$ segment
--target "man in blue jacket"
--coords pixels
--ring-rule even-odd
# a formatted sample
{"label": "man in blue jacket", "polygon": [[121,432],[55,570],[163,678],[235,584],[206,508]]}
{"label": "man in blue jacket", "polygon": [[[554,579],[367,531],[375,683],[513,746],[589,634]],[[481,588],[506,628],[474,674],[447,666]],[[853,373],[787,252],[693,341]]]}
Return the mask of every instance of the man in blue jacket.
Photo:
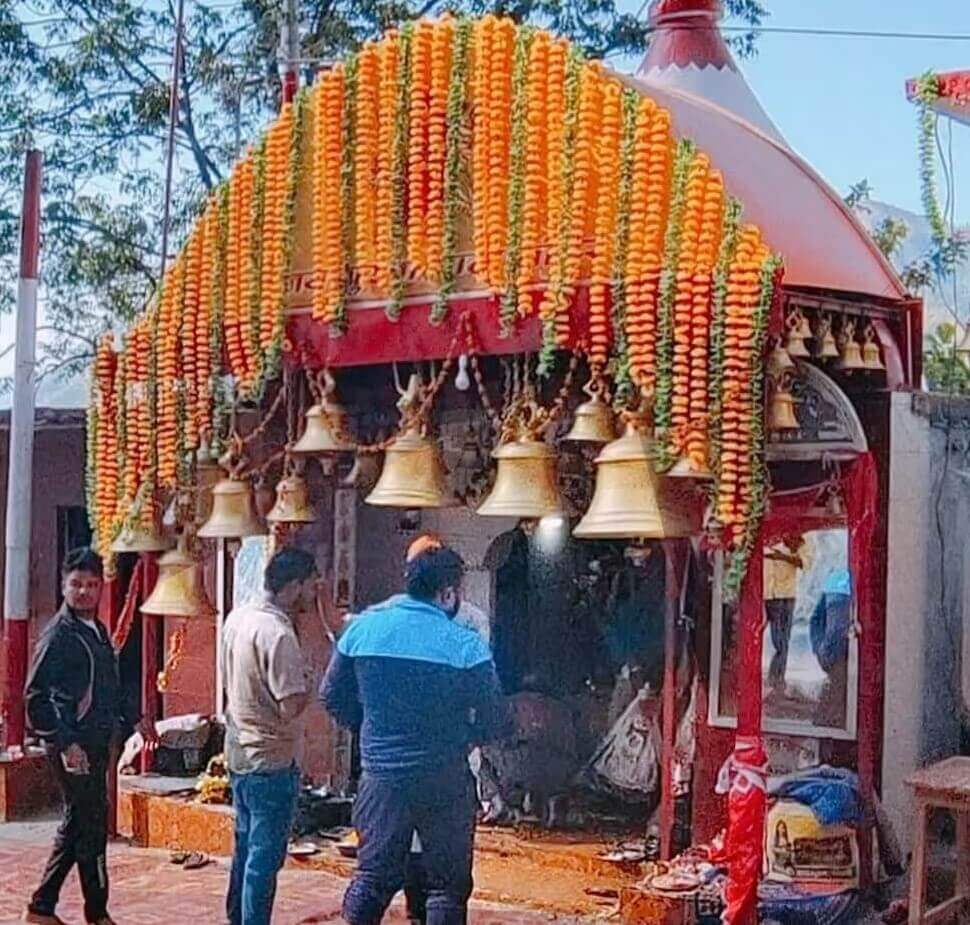
{"label": "man in blue jacket", "polygon": [[339,641],[321,687],[321,699],[339,724],[360,730],[362,776],[354,811],[354,823],[360,838],[357,872],[345,896],[343,914],[349,925],[378,925],[404,879],[404,869],[415,831],[420,838],[427,881],[427,925],[464,925],[472,886],[472,856],[477,802],[475,785],[466,760],[470,746],[503,735],[508,720],[490,650],[477,634],[456,624],[464,566],[458,554],[444,546],[429,549],[408,561],[405,572],[406,592],[370,609],[350,624]]}

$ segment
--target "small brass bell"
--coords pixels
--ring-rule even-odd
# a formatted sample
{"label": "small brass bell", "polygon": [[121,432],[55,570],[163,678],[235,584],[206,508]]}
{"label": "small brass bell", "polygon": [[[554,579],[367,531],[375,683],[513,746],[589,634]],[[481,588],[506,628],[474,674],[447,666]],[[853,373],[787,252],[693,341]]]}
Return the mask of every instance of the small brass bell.
{"label": "small brass bell", "polygon": [[768,371],[769,375],[778,376],[786,370],[795,368],[795,364],[788,352],[783,345],[780,338],[776,338],[774,342],[774,346],[769,356],[768,365]]}
{"label": "small brass bell", "polygon": [[795,316],[797,320],[797,329],[798,336],[804,340],[811,339],[813,334],[809,320],[801,310],[797,310]]}
{"label": "small brass bell", "polygon": [[837,343],[832,331],[832,324],[830,318],[824,316],[819,322],[817,335],[816,339],[818,344],[817,356],[821,359],[835,359],[840,356]]}
{"label": "small brass bell", "polygon": [[308,501],[308,491],[305,479],[299,474],[294,472],[282,479],[276,487],[276,503],[267,515],[267,520],[271,523],[288,523],[295,524],[316,522],[317,516]]}
{"label": "small brass bell", "polygon": [[225,477],[218,482],[212,491],[212,512],[208,519],[198,532],[200,538],[218,538],[233,539],[266,534],[265,530],[256,517],[252,490],[248,482],[230,477]]}
{"label": "small brass bell", "polygon": [[158,576],[153,590],[149,597],[141,606],[142,613],[151,615],[192,618],[210,618],[214,613],[202,588],[199,562],[188,551],[186,538],[184,534],[179,539],[177,547],[161,556],[158,562]]}
{"label": "small brass bell", "polygon": [[653,447],[647,435],[646,421],[629,421],[622,436],[605,447],[596,459],[597,471],[593,499],[587,512],[573,532],[576,537],[590,539],[657,539],[689,536],[700,531],[700,508],[690,491],[658,476],[653,461]]}
{"label": "small brass bell", "polygon": [[365,500],[372,505],[413,509],[447,507],[452,503],[448,493],[445,472],[436,445],[421,433],[419,426],[412,426],[394,440],[386,450],[384,464],[376,486]]}
{"label": "small brass bell", "polygon": [[338,405],[325,403],[311,406],[306,412],[306,424],[303,435],[292,447],[293,453],[327,453],[352,452],[355,447],[342,436],[346,433],[346,417],[343,411]]}
{"label": "small brass bell", "polygon": [[795,400],[788,388],[781,385],[773,394],[770,402],[767,426],[770,431],[775,432],[795,430],[801,429],[795,413]]}
{"label": "small brass bell", "polygon": [[327,453],[352,452],[355,448],[352,442],[346,439],[347,429],[346,413],[342,407],[335,399],[336,384],[328,369],[323,371],[322,378],[322,396],[320,401],[309,408],[306,414],[306,424],[303,434],[291,450],[296,453]]}
{"label": "small brass bell", "polygon": [[601,394],[601,389],[596,387],[591,383],[585,389],[589,399],[578,406],[575,412],[573,424],[570,430],[563,439],[569,441],[606,444],[616,439],[615,418],[612,410]]}
{"label": "small brass bell", "polygon": [[839,368],[846,371],[851,371],[865,368],[860,346],[855,337],[855,324],[851,321],[846,321],[843,330]]}
{"label": "small brass bell", "polygon": [[879,371],[886,370],[881,358],[880,350],[875,338],[875,332],[871,326],[866,329],[862,349],[862,358],[864,366],[868,370]]}
{"label": "small brass bell", "polygon": [[195,501],[194,523],[198,526],[206,522],[212,511],[212,491],[222,476],[222,469],[214,462],[204,457],[199,459],[196,466],[195,486],[193,490]]}
{"label": "small brass bell", "polygon": [[341,482],[342,487],[353,487],[360,491],[369,493],[377,483],[380,473],[380,461],[378,456],[374,454],[365,454],[358,452],[355,456],[353,465],[350,471]]}
{"label": "small brass bell", "polygon": [[785,350],[790,358],[809,358],[811,354],[807,347],[803,338],[798,334],[796,330],[791,330],[788,335],[785,346]]}
{"label": "small brass bell", "polygon": [[110,548],[113,553],[120,553],[161,552],[169,548],[170,544],[158,530],[154,522],[146,525],[139,520],[134,523],[126,525],[111,544]]}
{"label": "small brass bell", "polygon": [[496,449],[492,456],[497,460],[497,474],[494,487],[476,513],[485,516],[503,516],[537,520],[562,511],[563,506],[558,487],[558,477],[555,454],[547,444],[533,439],[524,438],[503,444]]}

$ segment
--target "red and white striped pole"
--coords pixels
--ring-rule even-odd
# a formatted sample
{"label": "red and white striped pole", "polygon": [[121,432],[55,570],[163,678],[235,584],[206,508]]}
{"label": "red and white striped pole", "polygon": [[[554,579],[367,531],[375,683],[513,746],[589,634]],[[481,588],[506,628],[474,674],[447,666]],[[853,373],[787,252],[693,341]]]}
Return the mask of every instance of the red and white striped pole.
{"label": "red and white striped pole", "polygon": [[26,154],[24,196],[21,224],[20,267],[16,307],[15,362],[9,442],[5,547],[4,618],[5,688],[3,706],[5,749],[22,748],[24,740],[24,688],[27,670],[30,597],[29,581],[30,561],[36,326],[39,269],[42,154],[32,149]]}

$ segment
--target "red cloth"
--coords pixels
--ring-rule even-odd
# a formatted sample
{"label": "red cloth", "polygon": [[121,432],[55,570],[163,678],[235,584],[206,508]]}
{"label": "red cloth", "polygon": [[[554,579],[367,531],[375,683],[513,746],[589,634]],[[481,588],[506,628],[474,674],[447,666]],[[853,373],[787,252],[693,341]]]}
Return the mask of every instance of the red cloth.
{"label": "red cloth", "polygon": [[759,736],[753,737],[738,735],[735,750],[723,767],[719,776],[717,791],[728,794],[729,827],[721,860],[728,866],[728,880],[725,890],[725,907],[721,920],[728,925],[757,925],[758,886],[761,873],[764,820],[766,804],[766,756]]}

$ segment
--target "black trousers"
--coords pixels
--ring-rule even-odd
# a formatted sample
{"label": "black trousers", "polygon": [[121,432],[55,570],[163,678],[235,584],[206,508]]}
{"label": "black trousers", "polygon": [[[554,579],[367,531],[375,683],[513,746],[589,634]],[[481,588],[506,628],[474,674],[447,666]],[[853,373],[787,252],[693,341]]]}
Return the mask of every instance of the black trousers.
{"label": "black trousers", "polygon": [[766,601],[765,605],[772,644],[775,651],[772,657],[769,668],[769,680],[773,683],[779,684],[783,682],[786,672],[795,603],[795,599],[775,599]]}
{"label": "black trousers", "polygon": [[84,902],[84,914],[87,922],[95,922],[107,915],[108,883],[106,856],[108,816],[107,772],[109,748],[106,742],[103,746],[85,747],[90,763],[90,773],[85,775],[68,774],[64,767],[59,752],[53,751],[48,758],[63,799],[63,816],[54,841],[54,846],[39,887],[33,896],[29,907],[32,912],[49,915],[54,914],[63,884],[73,866],[77,865]]}
{"label": "black trousers", "polygon": [[466,765],[427,775],[404,778],[382,779],[363,774],[354,809],[354,824],[359,836],[357,870],[344,898],[343,916],[350,925],[379,925],[394,895],[408,883],[412,904],[419,907],[410,911],[420,913],[420,886],[415,881],[416,870],[406,871],[415,830],[422,844],[421,862],[425,891],[425,913],[427,925],[466,925],[467,905],[472,892],[472,860],[477,802],[474,781]]}

